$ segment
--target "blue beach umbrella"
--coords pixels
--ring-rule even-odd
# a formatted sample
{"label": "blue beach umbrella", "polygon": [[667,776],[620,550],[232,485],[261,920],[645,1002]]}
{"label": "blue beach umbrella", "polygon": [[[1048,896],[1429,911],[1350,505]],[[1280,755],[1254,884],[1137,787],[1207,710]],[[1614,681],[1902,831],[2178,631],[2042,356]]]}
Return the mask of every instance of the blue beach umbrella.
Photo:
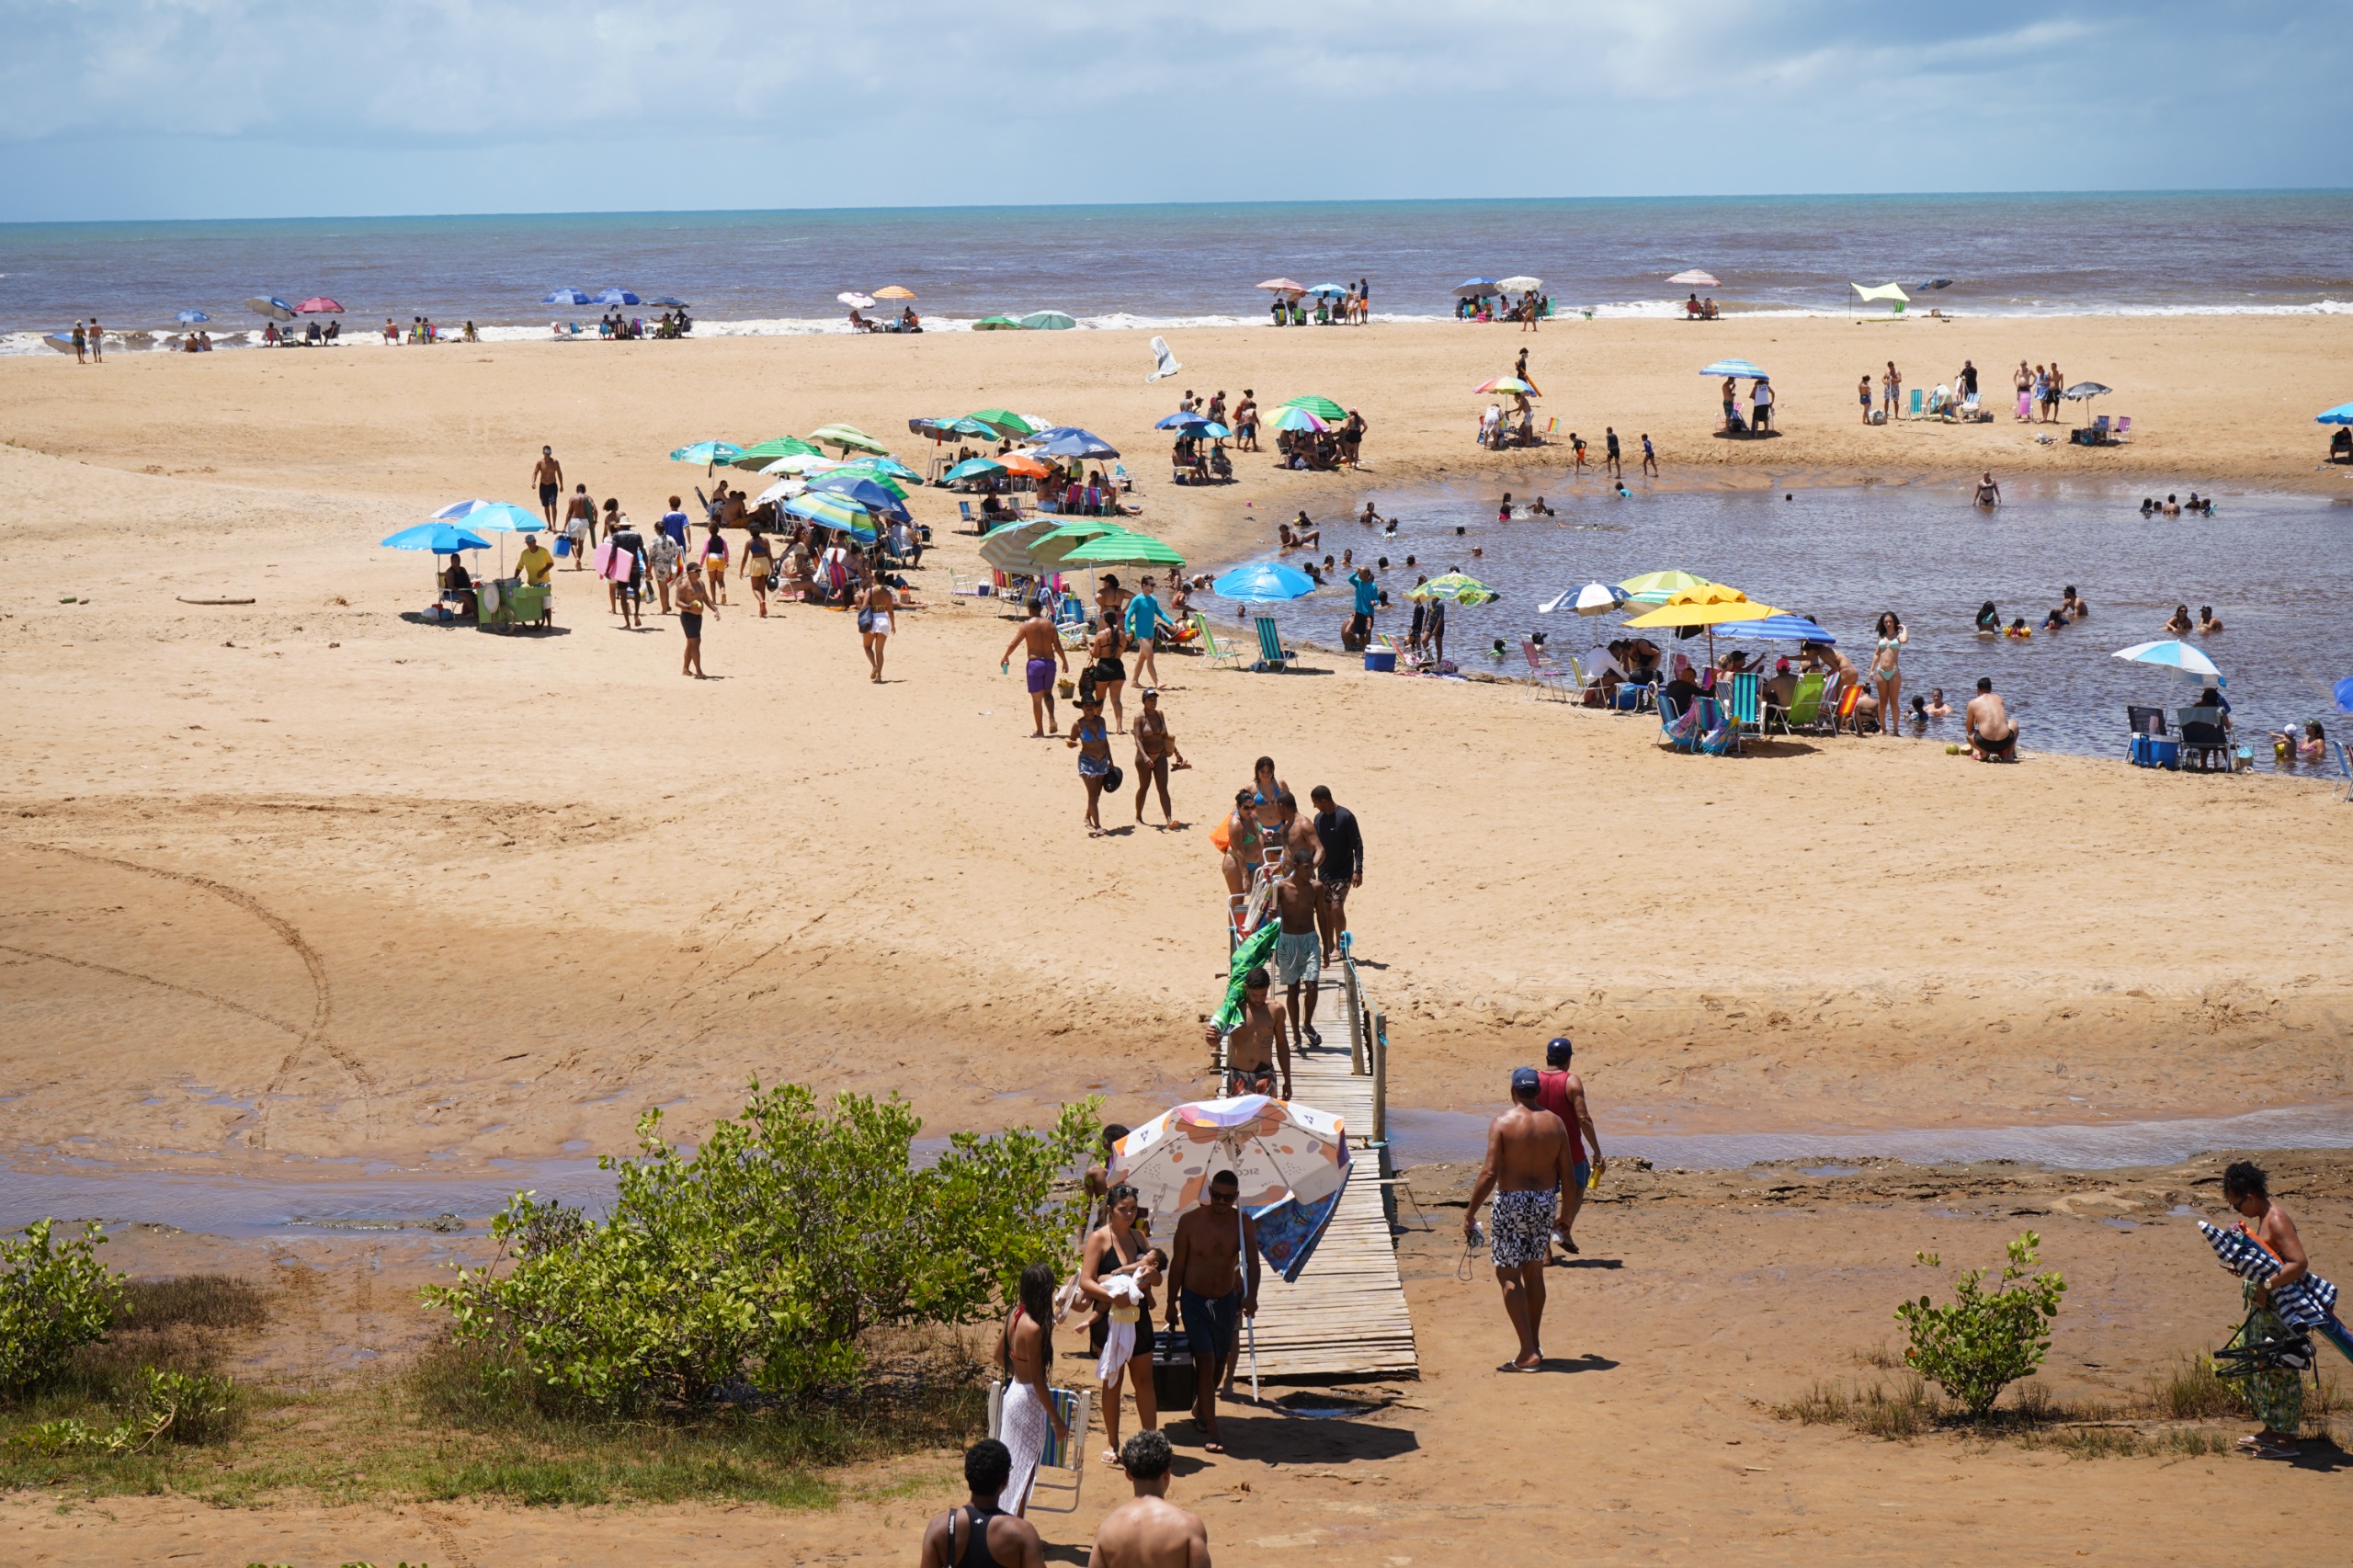
{"label": "blue beach umbrella", "polygon": [[[472,530],[524,533],[549,531],[549,527],[539,513],[513,504],[502,502],[475,501],[460,505],[471,506],[472,509],[459,516],[465,528]],[[438,519],[443,514],[434,514]]]}
{"label": "blue beach umbrella", "polygon": [[1207,425],[1210,421],[1205,415],[1196,411],[1180,411],[1155,421],[1154,429],[1171,430]]}
{"label": "blue beach umbrella", "polygon": [[642,302],[651,307],[672,309],[687,309],[686,302],[675,297],[669,296],[652,296],[645,299]]}
{"label": "blue beach umbrella", "polygon": [[854,469],[881,474],[893,479],[921,483],[922,476],[907,466],[889,457],[870,455],[855,460],[848,466]]}
{"label": "blue beach umbrella", "polygon": [[2353,403],[2347,403],[2330,409],[2315,416],[2315,422],[2340,425],[2353,425]]}
{"label": "blue beach umbrella", "polygon": [[294,321],[296,315],[295,307],[276,296],[261,296],[248,299],[244,301],[247,308],[267,318],[284,323]]}
{"label": "blue beach umbrella", "polygon": [[2203,652],[2178,640],[2162,640],[2136,645],[2115,653],[2112,656],[2121,660],[2142,663],[2173,669],[2185,676],[2200,679],[2210,679],[2218,687],[2227,684],[2218,668]]}
{"label": "blue beach umbrella", "polygon": [[784,501],[782,509],[788,513],[851,534],[862,542],[872,542],[877,532],[871,518],[861,506],[845,497],[819,493],[805,493]]}
{"label": "blue beach umbrella", "polygon": [[1729,378],[1769,380],[1767,372],[1745,359],[1728,358],[1717,361],[1702,369],[1699,372],[1702,376],[1716,379]]}
{"label": "blue beach umbrella", "polygon": [[850,472],[832,472],[809,481],[808,493],[835,496],[866,508],[870,513],[889,516],[894,520],[908,521],[909,515],[902,501],[870,477]]}
{"label": "blue beach umbrella", "polygon": [[1119,449],[1098,436],[1079,427],[1057,426],[1040,433],[1034,439],[1037,444],[1032,449],[1042,455],[1061,459],[1118,459],[1120,455]]}
{"label": "blue beach umbrella", "polygon": [[1304,291],[1307,295],[1336,298],[1344,296],[1349,291],[1346,286],[1327,282],[1312,286]]}
{"label": "blue beach umbrella", "polygon": [[427,551],[437,553],[453,554],[462,551],[489,549],[488,541],[449,523],[429,522],[402,529],[380,541],[381,547],[410,551]]}
{"label": "blue beach umbrella", "polygon": [[2338,711],[2353,713],[2353,676],[2338,680],[2334,688],[2334,698]]}
{"label": "blue beach umbrella", "polygon": [[743,456],[743,449],[734,444],[719,440],[704,440],[674,450],[668,455],[673,461],[705,463],[707,470],[715,469],[717,462],[733,460]]}
{"label": "blue beach umbrella", "polygon": [[609,305],[636,306],[642,302],[638,294],[623,289],[608,288],[597,294],[592,302]]}
{"label": "blue beach umbrella", "polygon": [[1713,629],[1716,635],[1726,639],[1744,638],[1773,641],[1812,642],[1835,646],[1837,639],[1812,619],[1792,614],[1780,614],[1756,620],[1726,623]]}
{"label": "blue beach umbrella", "polygon": [[481,499],[470,499],[453,503],[429,515],[431,521],[454,522],[467,517],[475,510],[490,506],[493,503]]}
{"label": "blue beach umbrella", "polygon": [[1005,472],[1004,465],[987,458],[975,458],[956,465],[942,475],[943,483],[978,478]]}
{"label": "blue beach umbrella", "polygon": [[1213,581],[1213,591],[1225,597],[1242,601],[1287,601],[1313,592],[1316,584],[1302,572],[1278,562],[1259,562],[1234,568]]}
{"label": "blue beach umbrella", "polygon": [[1478,298],[1496,293],[1495,279],[1484,278],[1472,278],[1456,286],[1454,291],[1458,297]]}
{"label": "blue beach umbrella", "polygon": [[202,311],[190,309],[178,312],[176,318],[180,324],[190,324],[209,322],[211,318]]}
{"label": "blue beach umbrella", "polygon": [[554,305],[579,306],[592,302],[592,298],[584,291],[574,288],[560,288],[543,297],[542,303]]}

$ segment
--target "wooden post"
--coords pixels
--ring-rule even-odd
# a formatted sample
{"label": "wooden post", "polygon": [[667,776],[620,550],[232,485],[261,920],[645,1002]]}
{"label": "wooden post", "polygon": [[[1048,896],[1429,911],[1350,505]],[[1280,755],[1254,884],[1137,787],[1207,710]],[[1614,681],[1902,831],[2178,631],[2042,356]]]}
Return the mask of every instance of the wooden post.
{"label": "wooden post", "polygon": [[1353,1075],[1362,1075],[1370,1071],[1365,1037],[1370,1020],[1364,1006],[1365,998],[1353,964],[1346,964],[1344,969],[1351,1045],[1351,1072]]}
{"label": "wooden post", "polygon": [[1377,1012],[1373,1016],[1373,1037],[1371,1046],[1371,1062],[1373,1113],[1372,1142],[1386,1143],[1385,1099],[1386,1057],[1385,1016]]}

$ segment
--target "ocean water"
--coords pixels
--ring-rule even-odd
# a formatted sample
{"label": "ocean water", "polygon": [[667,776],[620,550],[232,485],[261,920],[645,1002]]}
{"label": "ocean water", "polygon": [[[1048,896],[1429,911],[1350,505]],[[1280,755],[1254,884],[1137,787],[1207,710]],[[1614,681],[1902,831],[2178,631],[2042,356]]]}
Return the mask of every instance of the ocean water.
{"label": "ocean water", "polygon": [[1307,285],[1370,278],[1376,316],[1438,318],[1467,277],[1538,276],[1560,307],[1612,315],[1667,315],[1686,292],[1665,278],[1697,267],[1721,278],[1715,296],[1733,310],[1843,314],[1854,282],[1952,283],[1918,300],[1967,312],[2308,312],[2353,311],[2353,192],[2298,192],[1275,203],[0,225],[0,351],[45,352],[39,338],[95,312],[112,329],[169,330],[179,309],[203,309],[226,341],[263,324],[240,304],[249,295],[335,298],[358,339],[385,316],[486,324],[495,336],[542,335],[553,315],[593,321],[598,308],[540,305],[560,286],[683,297],[710,334],[845,331],[837,293],[903,284],[933,325],[953,330],[986,314],[1063,309],[1091,328],[1261,323],[1268,298],[1253,286],[1279,275]]}
{"label": "ocean water", "polygon": [[[2221,496],[2213,518],[2142,518],[2139,494],[2076,486],[2006,486],[2006,505],[1990,514],[1973,507],[1965,484],[1699,492],[1643,490],[1621,501],[1597,477],[1568,483],[1555,474],[1542,489],[1558,517],[1496,522],[1500,487],[1365,489],[1353,502],[1401,518],[1394,537],[1336,516],[1323,517],[1322,552],[1392,562],[1378,577],[1396,606],[1379,623],[1403,639],[1412,610],[1404,597],[1417,576],[1461,569],[1502,592],[1500,600],[1472,608],[1449,606],[1447,653],[1463,670],[1527,675],[1520,638],[1540,629],[1556,660],[1617,636],[1624,615],[1540,614],[1538,605],[1589,581],[1618,582],[1652,570],[1678,569],[1740,587],[1753,598],[1813,617],[1861,668],[1870,665],[1877,614],[1893,608],[1907,625],[1903,701],[1938,687],[1956,713],[1926,732],[1933,742],[1962,740],[1961,711],[1979,676],[1988,676],[2018,718],[2028,749],[2120,756],[2127,741],[2126,704],[2187,705],[2198,688],[2171,672],[2112,658],[2115,651],[2170,635],[2162,629],[2177,604],[2212,608],[2226,631],[2195,642],[2224,673],[2239,743],[2253,744],[2260,770],[2274,767],[2266,732],[2320,718],[2332,736],[2353,739],[2353,717],[2333,712],[2333,685],[2353,672],[2353,504],[2255,493]],[[1973,619],[1984,600],[2038,629],[2072,584],[2091,608],[2087,619],[2022,641],[1980,639]],[[1277,610],[1285,631],[1336,648],[1348,600],[1336,585]],[[1663,649],[1703,660],[1707,641],[1650,632]],[[1795,653],[1792,647],[1718,637],[1720,646]],[[1499,636],[1508,657],[1489,656]]]}

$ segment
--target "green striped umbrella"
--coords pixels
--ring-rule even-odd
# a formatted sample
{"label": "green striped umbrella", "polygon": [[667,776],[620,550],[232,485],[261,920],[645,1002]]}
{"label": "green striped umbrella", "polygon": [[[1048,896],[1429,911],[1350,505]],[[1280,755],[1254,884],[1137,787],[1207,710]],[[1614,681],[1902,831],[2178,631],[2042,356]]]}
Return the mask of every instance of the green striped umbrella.
{"label": "green striped umbrella", "polygon": [[1093,519],[1080,519],[1060,525],[1029,542],[1027,549],[1032,559],[1047,564],[1059,563],[1083,544],[1108,536],[1122,535],[1127,531],[1119,526]]}
{"label": "green striped umbrella", "polygon": [[1021,415],[1006,409],[987,409],[971,413],[966,417],[989,426],[1008,437],[1024,437],[1033,434],[1038,427]]}
{"label": "green striped umbrella", "polygon": [[843,423],[833,423],[822,426],[811,434],[808,440],[818,445],[837,447],[844,450],[856,449],[888,456],[888,448],[853,426]]}
{"label": "green striped umbrella", "polygon": [[1303,395],[1285,401],[1279,408],[1302,408],[1327,421],[1336,422],[1344,421],[1347,416],[1347,410],[1330,399],[1314,395]]}
{"label": "green striped umbrella", "polygon": [[781,457],[822,455],[818,448],[800,438],[788,436],[767,440],[745,448],[740,456],[733,460],[733,466],[757,469]]}
{"label": "green striped umbrella", "polygon": [[1122,532],[1108,534],[1086,541],[1062,557],[1064,565],[1124,565],[1176,567],[1184,565],[1184,558],[1172,547],[1158,539],[1142,533]]}

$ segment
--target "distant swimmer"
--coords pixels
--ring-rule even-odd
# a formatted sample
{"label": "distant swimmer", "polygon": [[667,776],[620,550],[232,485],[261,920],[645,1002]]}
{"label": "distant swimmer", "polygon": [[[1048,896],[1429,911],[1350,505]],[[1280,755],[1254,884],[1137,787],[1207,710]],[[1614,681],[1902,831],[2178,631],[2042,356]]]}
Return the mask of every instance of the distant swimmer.
{"label": "distant swimmer", "polygon": [[2000,489],[1989,472],[1984,472],[1974,492],[1974,504],[1980,507],[1990,508],[1997,506],[2001,504]]}

